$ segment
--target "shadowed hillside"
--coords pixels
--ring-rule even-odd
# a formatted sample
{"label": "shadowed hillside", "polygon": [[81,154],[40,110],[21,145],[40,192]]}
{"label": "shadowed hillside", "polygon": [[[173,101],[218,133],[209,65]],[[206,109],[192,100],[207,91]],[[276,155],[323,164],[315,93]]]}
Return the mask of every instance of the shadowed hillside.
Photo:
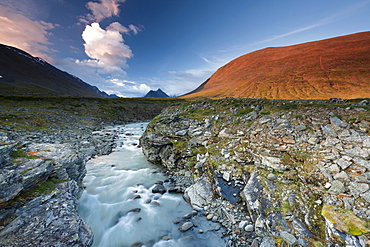
{"label": "shadowed hillside", "polygon": [[110,97],[105,92],[101,92],[97,87],[91,85],[72,75],[58,69],[41,59],[33,56],[19,49],[12,47],[0,44],[0,94],[5,95],[16,95],[39,96],[70,96],[97,97]]}
{"label": "shadowed hillside", "polygon": [[192,92],[183,96],[183,98],[195,98],[199,97],[220,98],[225,97],[248,98],[289,99],[317,99],[340,98],[370,98],[370,31],[323,40],[285,47],[267,48],[244,55],[232,61],[219,69],[205,82]]}

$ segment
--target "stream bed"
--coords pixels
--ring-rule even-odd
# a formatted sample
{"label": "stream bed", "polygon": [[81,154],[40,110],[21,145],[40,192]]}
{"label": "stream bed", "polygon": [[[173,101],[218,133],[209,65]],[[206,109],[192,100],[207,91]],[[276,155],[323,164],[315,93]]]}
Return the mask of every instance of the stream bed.
{"label": "stream bed", "polygon": [[[147,123],[137,123],[121,126],[116,126],[104,131],[113,131],[118,133],[117,146],[111,154],[94,158],[87,162],[87,174],[84,180],[85,189],[79,201],[79,213],[91,228],[94,234],[94,247],[125,247],[140,246],[151,247],[164,246],[205,247],[209,246],[216,247],[226,246],[227,237],[223,237],[225,233],[218,223],[206,220],[202,213],[194,211],[188,203],[183,200],[182,194],[176,193],[153,193],[152,189],[159,185],[163,185],[167,189],[169,185],[167,177],[161,173],[161,167],[148,162],[139,147],[139,139],[146,127]],[[186,223],[191,227],[186,232],[178,229]]]}

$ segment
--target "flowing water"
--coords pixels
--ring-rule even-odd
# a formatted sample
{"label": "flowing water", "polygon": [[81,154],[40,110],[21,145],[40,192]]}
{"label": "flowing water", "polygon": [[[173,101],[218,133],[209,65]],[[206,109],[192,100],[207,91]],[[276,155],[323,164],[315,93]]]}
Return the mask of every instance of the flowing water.
{"label": "flowing water", "polygon": [[[223,230],[218,224],[207,220],[199,213],[188,220],[184,216],[192,212],[192,208],[183,199],[181,194],[171,193],[152,193],[152,189],[157,181],[166,181],[166,177],[159,172],[160,168],[148,162],[138,146],[138,141],[144,130],[146,123],[138,123],[115,127],[110,130],[118,132],[117,148],[110,154],[92,159],[87,163],[87,174],[84,181],[86,188],[79,201],[79,212],[86,222],[92,228],[94,235],[94,246],[105,247],[125,247],[138,246],[153,247],[164,246],[205,247],[225,246],[227,239],[222,237]],[[183,233],[178,230],[179,226],[188,221],[193,223],[195,227]],[[162,185],[167,186],[166,182]]]}

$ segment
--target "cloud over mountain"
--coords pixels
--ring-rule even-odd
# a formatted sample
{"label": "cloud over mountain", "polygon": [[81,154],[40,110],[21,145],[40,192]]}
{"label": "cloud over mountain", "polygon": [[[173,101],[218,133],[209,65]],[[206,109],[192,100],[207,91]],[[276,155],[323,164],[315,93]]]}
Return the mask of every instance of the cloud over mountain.
{"label": "cloud over mountain", "polygon": [[8,45],[17,47],[35,56],[40,57],[50,62],[52,60],[49,54],[53,52],[48,46],[50,44],[49,37],[51,34],[50,30],[54,29],[56,25],[48,22],[42,21],[36,21],[32,20],[21,13],[14,10],[10,8],[0,5],[0,43]]}

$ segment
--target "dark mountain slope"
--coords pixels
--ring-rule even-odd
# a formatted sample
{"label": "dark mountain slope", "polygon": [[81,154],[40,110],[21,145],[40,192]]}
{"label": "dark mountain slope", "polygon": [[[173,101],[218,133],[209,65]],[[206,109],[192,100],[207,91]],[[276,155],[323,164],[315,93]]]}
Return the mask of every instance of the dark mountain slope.
{"label": "dark mountain slope", "polygon": [[89,85],[80,79],[56,68],[40,58],[34,57],[27,53],[19,49],[12,47],[0,44],[0,94],[11,95],[24,95],[47,96],[67,96],[71,95],[75,96],[92,97],[110,97],[105,93],[100,91],[97,87]]}

